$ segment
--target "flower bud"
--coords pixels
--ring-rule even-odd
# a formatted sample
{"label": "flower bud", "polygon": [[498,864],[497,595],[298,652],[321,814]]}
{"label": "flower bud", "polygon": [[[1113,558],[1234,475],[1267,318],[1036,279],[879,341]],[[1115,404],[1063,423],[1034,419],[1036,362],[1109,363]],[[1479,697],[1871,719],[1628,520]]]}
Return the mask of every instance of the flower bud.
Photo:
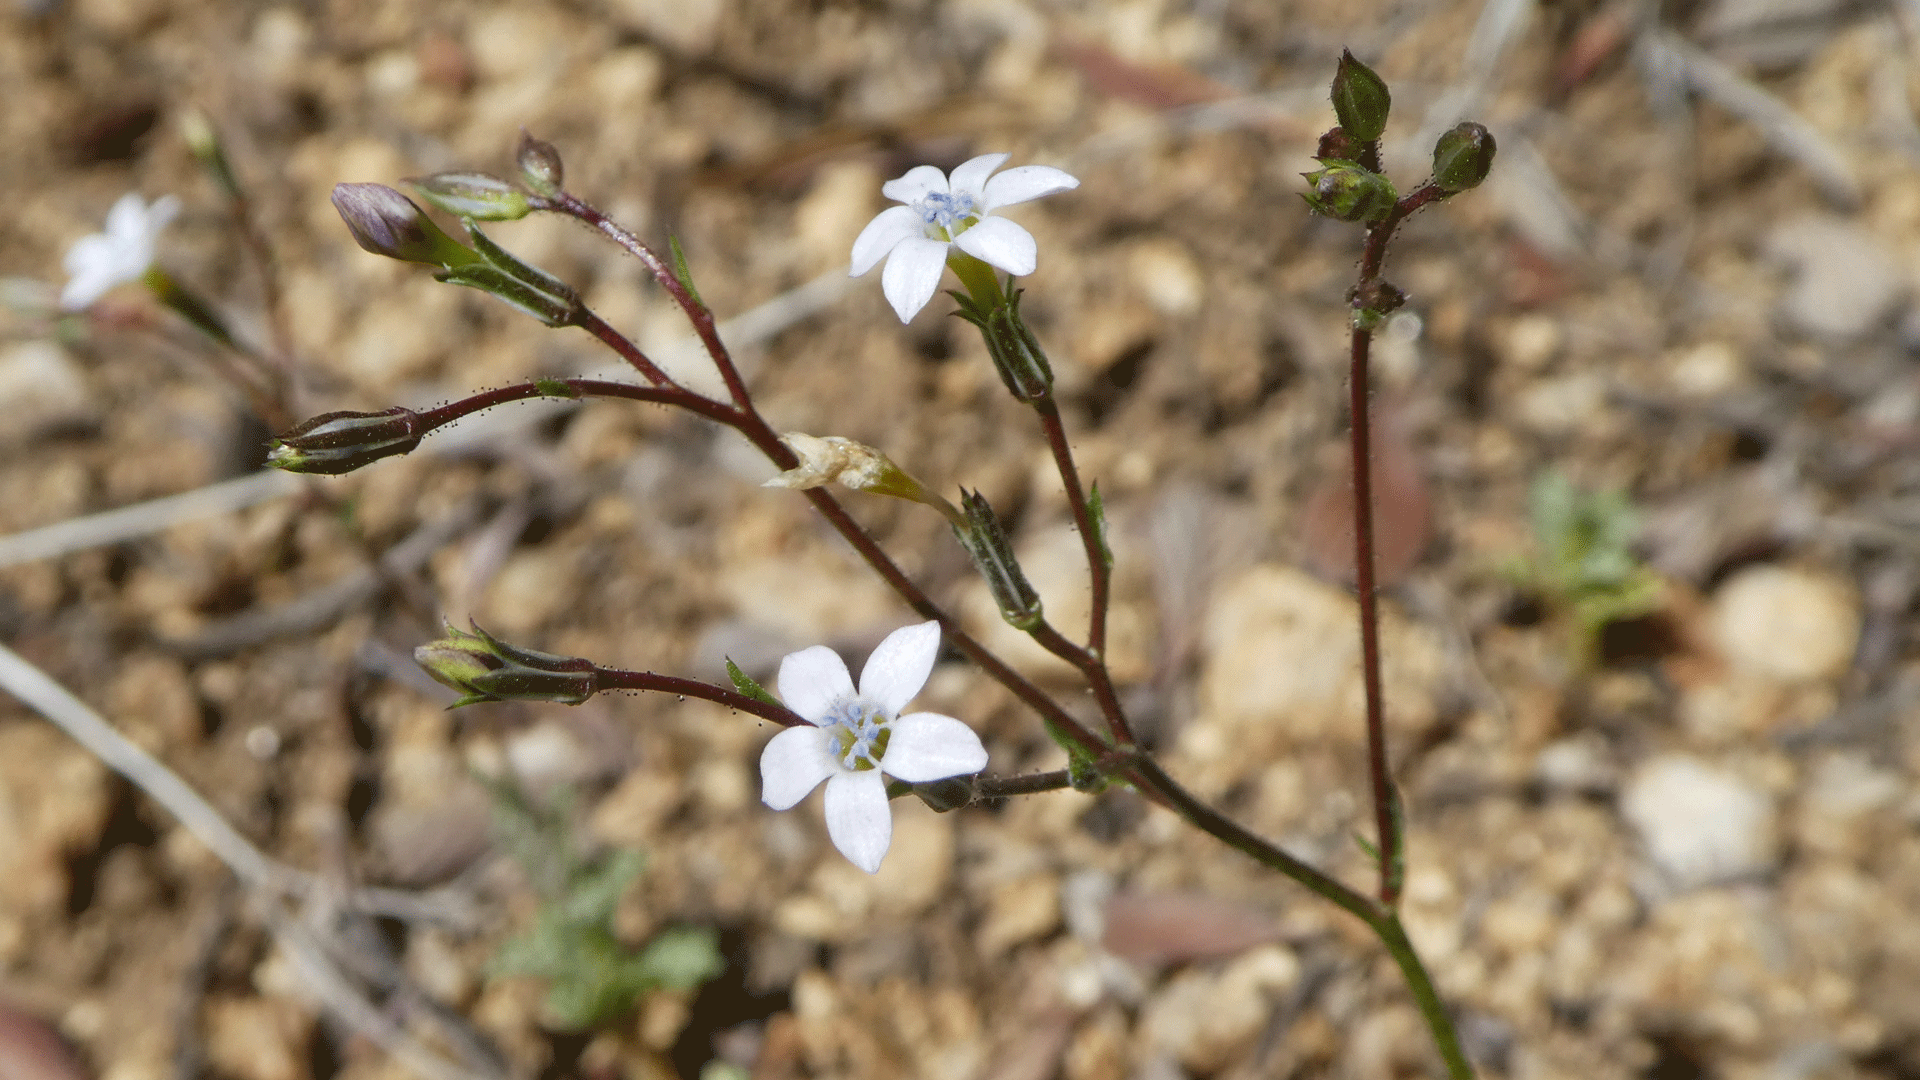
{"label": "flower bud", "polygon": [[424,199],[438,208],[461,217],[485,221],[517,220],[531,213],[531,207],[525,194],[502,179],[481,173],[441,173],[407,182]]}
{"label": "flower bud", "polygon": [[361,247],[369,252],[401,260],[451,268],[479,262],[479,255],[447,235],[413,202],[394,188],[372,183],[345,183],[334,186],[332,202]]}
{"label": "flower bud", "polygon": [[414,661],[436,680],[464,694],[451,708],[487,701],[540,701],[579,705],[599,691],[597,667],[590,660],[558,656],[510,646],[495,639],[475,624],[471,634],[447,625],[447,638],[415,648]]}
{"label": "flower bud", "polygon": [[385,457],[408,453],[417,446],[425,433],[420,415],[402,406],[375,413],[340,411],[320,415],[295,426],[274,440],[265,464],[290,472],[335,475],[347,473]]}
{"label": "flower bud", "polygon": [[1436,141],[1433,160],[1433,182],[1449,193],[1468,190],[1481,184],[1489,174],[1496,151],[1495,139],[1483,125],[1465,121],[1444,134]]}
{"label": "flower bud", "polygon": [[956,535],[987,583],[1004,619],[1018,630],[1031,631],[1039,625],[1043,616],[1042,601],[1025,576],[1012,550],[1011,542],[986,499],[978,493],[962,490],[962,508],[968,523],[965,528],[955,527]]}
{"label": "flower bud", "polygon": [[1322,169],[1304,175],[1312,185],[1312,190],[1302,195],[1315,211],[1338,220],[1352,222],[1368,222],[1380,220],[1392,210],[1398,199],[1394,186],[1386,177],[1351,162],[1334,161]]}
{"label": "flower bud", "polygon": [[1363,143],[1378,140],[1385,131],[1390,107],[1390,92],[1384,80],[1370,68],[1356,59],[1351,52],[1344,50],[1331,86],[1330,97],[1340,125],[1351,138]]}
{"label": "flower bud", "polygon": [[516,156],[523,180],[530,189],[539,195],[550,198],[556,196],[564,185],[564,170],[562,160],[556,148],[549,143],[535,138],[523,128],[516,152]]}
{"label": "flower bud", "polygon": [[1323,162],[1336,160],[1357,161],[1364,147],[1363,143],[1355,139],[1342,127],[1336,126],[1321,135],[1314,158]]}

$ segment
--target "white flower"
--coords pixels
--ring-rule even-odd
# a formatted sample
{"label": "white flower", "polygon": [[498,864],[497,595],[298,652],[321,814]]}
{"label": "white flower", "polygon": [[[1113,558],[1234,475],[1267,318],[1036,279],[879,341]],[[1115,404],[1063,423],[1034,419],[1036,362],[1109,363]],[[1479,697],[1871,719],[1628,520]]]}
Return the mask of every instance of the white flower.
{"label": "white flower", "polygon": [[1013,222],[992,215],[1001,208],[1076,188],[1079,179],[1048,166],[1022,166],[990,177],[1011,155],[1003,153],[978,156],[958,166],[949,177],[934,166],[919,166],[882,186],[885,197],[906,204],[883,211],[865,227],[852,248],[851,276],[862,276],[884,257],[883,292],[904,324],[917,314],[936,292],[950,244],[999,269],[1019,277],[1033,273],[1037,265],[1037,246],[1030,232]]}
{"label": "white flower", "polygon": [[109,211],[105,231],[80,238],[67,252],[63,263],[70,278],[60,297],[61,308],[70,312],[85,309],[114,287],[140,280],[154,263],[157,234],[178,214],[180,202],[172,196],[164,196],[148,206],[136,192],[122,196]]}
{"label": "white flower", "polygon": [[941,629],[936,621],[895,630],[876,649],[865,666],[857,692],[843,661],[831,649],[819,645],[784,657],[778,676],[778,690],[787,707],[813,726],[786,728],[769,742],[760,758],[764,803],[776,810],[790,809],[826,780],[825,813],[831,841],[851,862],[870,873],[876,872],[890,845],[892,827],[884,774],[904,781],[923,782],[979,772],[987,764],[987,754],[978,736],[960,720],[932,713],[898,714],[927,681],[939,648]]}

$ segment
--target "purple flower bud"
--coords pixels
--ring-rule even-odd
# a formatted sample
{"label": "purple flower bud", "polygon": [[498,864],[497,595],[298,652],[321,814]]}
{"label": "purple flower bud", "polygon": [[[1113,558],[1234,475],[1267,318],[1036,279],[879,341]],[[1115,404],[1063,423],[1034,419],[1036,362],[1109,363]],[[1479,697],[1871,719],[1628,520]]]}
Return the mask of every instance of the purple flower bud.
{"label": "purple flower bud", "polygon": [[396,259],[446,267],[462,266],[480,260],[475,253],[446,235],[420,208],[399,191],[381,184],[367,183],[342,183],[335,186],[332,193],[332,202],[361,247],[370,252]]}

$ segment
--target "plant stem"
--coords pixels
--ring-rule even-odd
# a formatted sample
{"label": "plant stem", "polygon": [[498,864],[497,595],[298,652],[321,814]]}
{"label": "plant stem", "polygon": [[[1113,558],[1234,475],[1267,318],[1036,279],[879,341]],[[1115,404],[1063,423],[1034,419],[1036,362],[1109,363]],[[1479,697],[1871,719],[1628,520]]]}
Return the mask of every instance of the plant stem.
{"label": "plant stem", "polygon": [[[1358,601],[1370,779],[1376,826],[1380,901],[1390,910],[1397,904],[1401,885],[1402,843],[1386,743],[1376,587],[1374,519],[1371,467],[1370,394],[1370,347],[1372,332],[1368,324],[1357,318],[1351,332],[1350,403],[1350,450],[1354,490],[1355,587]],[[1398,201],[1388,216],[1368,228],[1359,278],[1352,292],[1356,308],[1371,303],[1390,241],[1399,224],[1421,208],[1446,196],[1444,190],[1427,183]]]}
{"label": "plant stem", "polygon": [[628,338],[619,332],[592,311],[582,308],[577,325],[587,330],[622,357],[644,377],[657,386],[678,386],[675,382],[668,376]]}
{"label": "plant stem", "polygon": [[602,212],[567,192],[561,191],[550,199],[531,199],[535,208],[565,213],[594,227],[639,260],[682,309],[725,382],[734,405],[744,411],[751,411],[751,401],[742,376],[719,337],[713,313],[681,283],[672,268],[635,235],[619,225]]}
{"label": "plant stem", "polygon": [[785,727],[808,727],[808,721],[788,709],[717,686],[696,680],[645,672],[606,668],[595,666],[594,670],[601,690],[624,689],[663,693],[706,700],[754,715]]}
{"label": "plant stem", "polygon": [[1396,910],[1386,909],[1370,924],[1396,962],[1453,1080],[1473,1080],[1474,1071],[1461,1046],[1452,1020],[1433,982],[1406,933]]}
{"label": "plant stem", "polygon": [[419,413],[421,435],[436,428],[491,407],[520,400],[563,397],[550,392],[555,384],[568,387],[575,397],[611,397],[682,407],[728,426],[736,426],[738,414],[729,406],[678,387],[646,387],[612,381],[577,378],[566,378],[516,384],[483,392]]}
{"label": "plant stem", "polygon": [[1399,857],[1399,834],[1393,814],[1393,798],[1387,753],[1378,633],[1378,608],[1375,588],[1373,504],[1372,500],[1369,383],[1369,350],[1371,331],[1357,327],[1352,330],[1352,364],[1350,376],[1351,448],[1354,491],[1355,575],[1358,600],[1370,773],[1376,823],[1380,900],[1390,907],[1397,901],[1398,880],[1393,868]]}

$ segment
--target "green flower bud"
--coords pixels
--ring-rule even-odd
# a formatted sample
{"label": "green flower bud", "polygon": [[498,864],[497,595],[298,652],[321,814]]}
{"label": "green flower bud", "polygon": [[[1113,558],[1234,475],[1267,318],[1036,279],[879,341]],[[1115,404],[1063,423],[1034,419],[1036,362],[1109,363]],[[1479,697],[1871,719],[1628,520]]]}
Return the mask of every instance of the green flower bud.
{"label": "green flower bud", "polygon": [[1394,187],[1386,177],[1349,161],[1328,161],[1325,168],[1304,175],[1313,188],[1302,196],[1316,212],[1342,221],[1367,222],[1380,220],[1389,214],[1399,198]]}
{"label": "green flower bud", "polygon": [[401,260],[451,268],[477,263],[481,260],[475,252],[449,237],[413,202],[393,188],[373,183],[344,183],[334,186],[331,200],[360,246],[369,252]]}
{"label": "green flower bud", "polygon": [[1391,101],[1389,88],[1382,78],[1370,68],[1356,59],[1351,52],[1344,50],[1332,83],[1330,97],[1340,125],[1351,138],[1363,143],[1379,139],[1386,127]]}
{"label": "green flower bud", "polygon": [[441,173],[407,182],[424,199],[438,208],[461,217],[485,221],[518,220],[532,212],[526,195],[502,179],[481,173]]}
{"label": "green flower bud", "polygon": [[966,528],[955,527],[955,534],[984,578],[1005,620],[1017,629],[1028,632],[1038,626],[1043,616],[1042,601],[1025,576],[1012,550],[1011,542],[986,499],[976,492],[968,492],[962,489],[962,508],[968,523]]}
{"label": "green flower bud", "polygon": [[290,472],[333,475],[348,473],[379,459],[412,451],[425,433],[419,414],[402,406],[375,413],[340,411],[320,415],[295,426],[273,441],[265,464]]}
{"label": "green flower bud", "polygon": [[1481,123],[1465,122],[1444,133],[1437,141],[1434,149],[1433,168],[1433,182],[1450,194],[1476,187],[1488,176],[1496,151],[1496,143],[1490,132]]}
{"label": "green flower bud", "polygon": [[415,648],[414,661],[436,680],[464,694],[451,708],[489,701],[541,701],[578,705],[599,691],[597,668],[590,660],[558,656],[506,645],[475,625],[469,634],[447,625],[447,638]]}
{"label": "green flower bud", "polygon": [[516,155],[523,179],[529,189],[542,196],[552,198],[561,191],[564,181],[564,167],[557,149],[549,143],[535,138],[523,128]]}

